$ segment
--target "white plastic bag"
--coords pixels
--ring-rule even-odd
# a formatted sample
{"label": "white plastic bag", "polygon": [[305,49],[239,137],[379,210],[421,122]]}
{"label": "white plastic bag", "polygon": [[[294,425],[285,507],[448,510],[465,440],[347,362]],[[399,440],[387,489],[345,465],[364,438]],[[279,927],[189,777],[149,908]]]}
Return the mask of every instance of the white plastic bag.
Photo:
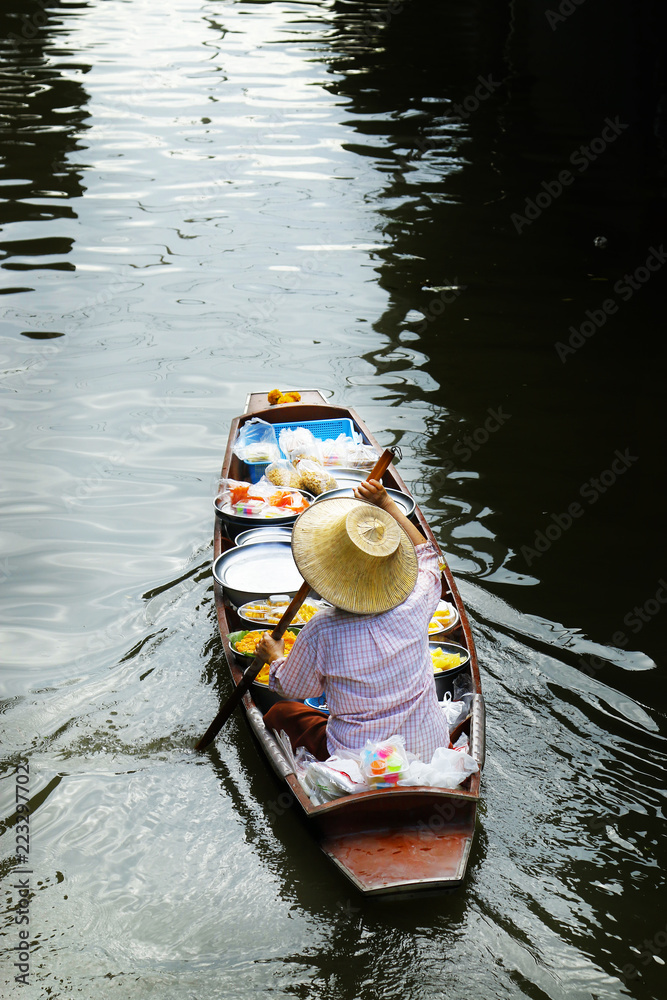
{"label": "white plastic bag", "polygon": [[345,758],[334,756],[323,762],[318,760],[303,747],[298,747],[294,755],[297,777],[314,805],[318,805],[365,788],[358,761],[353,755]]}
{"label": "white plastic bag", "polygon": [[230,479],[219,480],[219,490],[216,502],[221,512],[267,519],[300,513],[309,506],[309,501],[297,490],[281,490],[263,476],[257,483],[251,484]]}
{"label": "white plastic bag", "polygon": [[299,488],[299,475],[292,463],[287,460],[280,460],[269,465],[264,472],[264,476],[273,484],[282,488]]}
{"label": "white plastic bag", "polygon": [[400,786],[417,785],[436,787],[455,788],[464,782],[469,775],[478,772],[478,766],[475,760],[463,750],[456,750],[443,747],[439,747],[435,752],[430,764],[418,760],[412,761],[398,783]]}
{"label": "white plastic bag", "polygon": [[442,700],[439,704],[442,711],[447,721],[450,731],[454,729],[458,723],[464,719],[468,713],[468,707],[466,701],[461,700],[454,701],[450,692],[446,691]]}
{"label": "white plastic bag", "polygon": [[329,466],[355,467],[367,469],[372,469],[377,462],[378,454],[372,446],[363,444],[360,438],[354,439],[343,433],[335,439],[327,439],[321,443],[324,465]]}
{"label": "white plastic bag", "polygon": [[296,469],[299,488],[308,492],[314,496],[318,496],[325,491],[336,489],[337,485],[335,478],[320,464],[306,459],[297,462]]}
{"label": "white plastic bag", "polygon": [[303,459],[307,459],[323,466],[322,442],[316,439],[309,429],[301,427],[297,427],[293,429],[283,428],[279,434],[279,440],[280,448],[284,454],[294,464]]}
{"label": "white plastic bag", "polygon": [[274,427],[265,421],[255,417],[243,424],[239,430],[233,446],[234,455],[249,464],[277,461],[280,455]]}

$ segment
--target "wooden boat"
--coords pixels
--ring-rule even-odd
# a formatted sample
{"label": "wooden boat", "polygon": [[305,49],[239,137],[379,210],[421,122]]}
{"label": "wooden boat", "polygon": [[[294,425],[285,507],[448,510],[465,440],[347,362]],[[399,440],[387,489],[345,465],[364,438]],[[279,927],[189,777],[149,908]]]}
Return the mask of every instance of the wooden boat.
{"label": "wooden boat", "polygon": [[[265,726],[259,697],[253,686],[241,703],[248,722],[268,763],[291,794],[316,837],[321,849],[363,894],[382,894],[456,888],[464,878],[473,839],[480,786],[480,771],[470,776],[456,789],[413,787],[363,791],[320,805],[313,805],[296,776],[293,764],[280,739]],[[221,478],[248,479],[243,463],[232,452],[239,426],[255,415],[270,423],[301,423],[305,421],[351,419],[357,432],[380,453],[382,449],[354,410],[329,404],[318,390],[302,391],[300,402],[268,406],[266,393],[252,393],[247,397],[245,413],[232,421]],[[445,566],[442,578],[442,596],[459,611],[460,620],[450,637],[469,651],[470,688],[473,694],[471,711],[461,730],[469,734],[470,752],[482,770],[485,751],[485,711],[474,644],[465,610],[449,568]],[[229,600],[216,581],[215,598],[220,634],[233,683],[238,686],[245,665],[237,663],[227,636],[243,626]],[[225,523],[216,515],[214,542],[215,559],[234,545]],[[406,486],[392,463],[383,478],[383,485],[408,493]],[[427,539],[438,545],[418,506],[412,516]]]}

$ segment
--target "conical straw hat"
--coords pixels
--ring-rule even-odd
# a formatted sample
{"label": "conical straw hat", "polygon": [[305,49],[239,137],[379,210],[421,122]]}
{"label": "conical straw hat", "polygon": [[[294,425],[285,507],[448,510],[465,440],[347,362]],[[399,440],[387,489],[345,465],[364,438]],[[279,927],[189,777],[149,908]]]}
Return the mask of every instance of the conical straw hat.
{"label": "conical straw hat", "polygon": [[380,613],[397,606],[412,592],[417,578],[417,562],[414,546],[405,532],[389,514],[371,503],[351,498],[334,498],[314,503],[301,514],[294,524],[292,535],[292,549],[295,561],[302,576],[324,599],[341,609],[359,614]]}

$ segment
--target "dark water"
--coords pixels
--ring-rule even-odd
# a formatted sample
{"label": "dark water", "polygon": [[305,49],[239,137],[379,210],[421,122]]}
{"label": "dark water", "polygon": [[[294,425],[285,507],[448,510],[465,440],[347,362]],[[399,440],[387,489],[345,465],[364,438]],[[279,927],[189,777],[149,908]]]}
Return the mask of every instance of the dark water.
{"label": "dark water", "polygon": [[[31,797],[30,988],[13,983],[12,959],[3,955],[4,995],[185,998],[253,996],[347,998],[655,998],[664,996],[667,929],[664,905],[665,706],[664,389],[665,92],[664,15],[661,5],[491,3],[227,2],[92,2],[2,4],[2,390],[2,817],[14,817],[16,775],[28,772]],[[268,774],[241,720],[229,722],[210,757],[195,758],[190,749],[229,690],[215,625],[211,576],[211,498],[231,418],[243,409],[247,391],[319,386],[337,402],[355,406],[383,444],[402,444],[402,472],[428,515],[457,576],[474,627],[488,708],[488,751],[476,843],[465,886],[454,895],[397,904],[361,901],[322,858]],[[17,945],[16,824],[4,822],[5,947]]]}

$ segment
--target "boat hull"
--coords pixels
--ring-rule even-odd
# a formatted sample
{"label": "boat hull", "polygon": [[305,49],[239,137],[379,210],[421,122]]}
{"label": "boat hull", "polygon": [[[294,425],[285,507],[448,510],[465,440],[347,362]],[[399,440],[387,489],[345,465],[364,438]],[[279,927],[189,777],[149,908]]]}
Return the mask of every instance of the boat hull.
{"label": "boat hull", "polygon": [[[409,787],[357,793],[315,807],[297,780],[289,753],[282,746],[279,737],[264,726],[262,697],[247,691],[241,704],[261,751],[277,776],[291,792],[326,857],[365,896],[453,889],[463,882],[473,840],[481,773],[471,775],[459,789]],[[244,479],[244,469],[231,449],[240,425],[254,415],[278,424],[317,419],[351,418],[367,442],[382,450],[353,409],[329,405],[317,390],[302,392],[302,402],[266,407],[266,394],[250,394],[245,413],[232,422],[221,477]],[[482,767],[484,760],[485,733],[484,708],[478,666],[467,616],[451,573],[443,560],[443,598],[455,604],[461,617],[454,638],[470,652],[470,672],[473,694],[473,710],[462,729],[469,734],[471,751]],[[226,636],[240,627],[235,609],[215,582],[215,600],[221,639],[233,682],[236,686],[242,678],[243,665],[237,662]],[[219,518],[215,518],[214,559],[234,544]],[[382,479],[385,485],[410,493],[392,464]],[[437,542],[417,505],[412,519],[437,547]]]}

